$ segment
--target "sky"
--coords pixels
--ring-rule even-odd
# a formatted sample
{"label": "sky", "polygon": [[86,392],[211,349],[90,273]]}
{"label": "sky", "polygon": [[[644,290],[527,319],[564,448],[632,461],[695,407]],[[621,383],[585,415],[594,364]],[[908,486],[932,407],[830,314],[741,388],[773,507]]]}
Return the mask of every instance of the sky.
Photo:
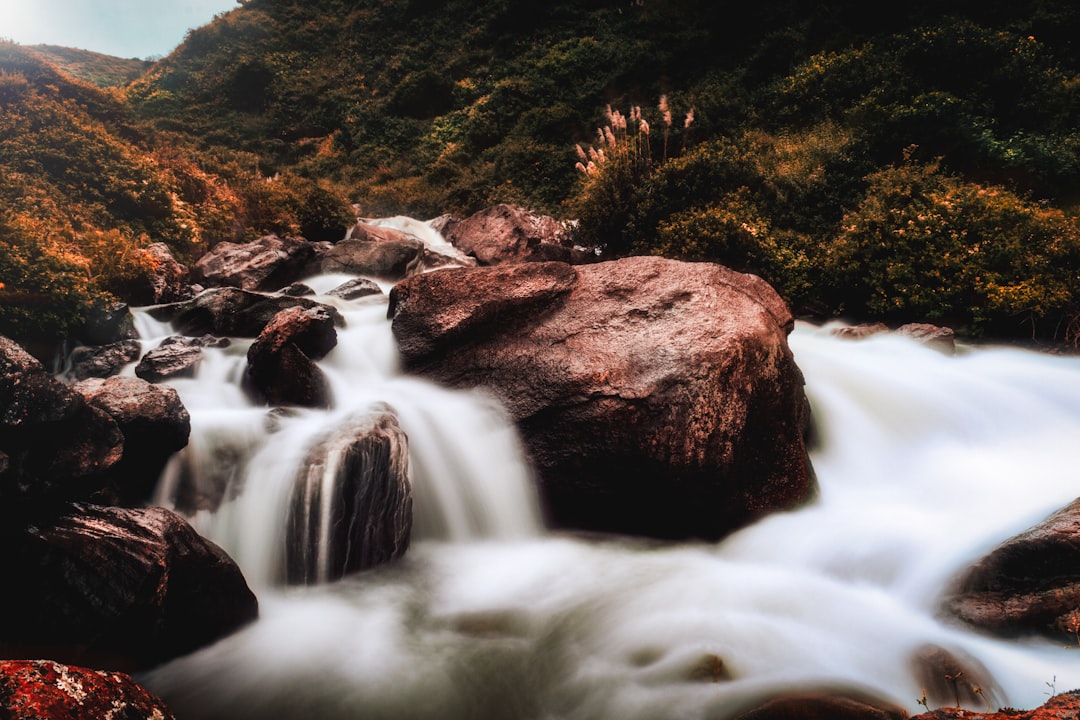
{"label": "sky", "polygon": [[126,58],[143,58],[168,54],[181,42],[189,29],[206,24],[217,14],[237,7],[237,0],[0,0],[0,37],[10,39],[24,45],[49,44],[74,47]]}

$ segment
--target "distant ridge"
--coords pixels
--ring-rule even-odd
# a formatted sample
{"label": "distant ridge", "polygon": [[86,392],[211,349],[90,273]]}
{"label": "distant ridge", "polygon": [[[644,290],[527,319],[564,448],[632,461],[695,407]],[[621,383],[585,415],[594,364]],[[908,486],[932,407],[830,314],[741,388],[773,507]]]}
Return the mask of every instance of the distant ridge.
{"label": "distant ridge", "polygon": [[72,77],[100,87],[120,87],[125,86],[139,77],[155,63],[151,61],[134,58],[121,58],[86,50],[54,45],[41,44],[29,46],[27,48]]}

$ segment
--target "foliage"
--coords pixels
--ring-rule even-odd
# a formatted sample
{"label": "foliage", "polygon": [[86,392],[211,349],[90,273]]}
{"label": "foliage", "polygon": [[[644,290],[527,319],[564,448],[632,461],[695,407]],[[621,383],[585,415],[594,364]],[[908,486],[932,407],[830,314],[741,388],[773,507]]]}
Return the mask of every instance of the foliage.
{"label": "foliage", "polygon": [[833,287],[839,306],[860,316],[888,319],[924,318],[949,322],[971,332],[1015,335],[1025,329],[1033,336],[1060,337],[1075,343],[1080,332],[1080,225],[1058,209],[1022,198],[1004,188],[967,182],[942,172],[937,163],[923,164],[910,161],[872,174],[864,201],[844,218],[839,236],[828,246],[823,268]]}

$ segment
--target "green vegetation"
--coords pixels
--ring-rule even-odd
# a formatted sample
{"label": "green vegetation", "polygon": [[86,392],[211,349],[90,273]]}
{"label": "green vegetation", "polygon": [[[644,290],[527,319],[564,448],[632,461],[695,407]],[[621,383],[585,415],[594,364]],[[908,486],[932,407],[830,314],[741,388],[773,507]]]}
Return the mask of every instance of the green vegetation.
{"label": "green vegetation", "polygon": [[71,77],[102,88],[123,87],[142,76],[153,65],[151,61],[134,58],[119,58],[85,50],[52,45],[37,45],[25,48],[35,53]]}
{"label": "green vegetation", "polygon": [[[845,0],[822,3],[731,3],[712,0],[600,0],[542,3],[525,11],[508,0],[248,0],[189,35],[177,50],[120,91],[92,89],[19,46],[0,43],[0,105],[0,213],[8,248],[30,247],[68,273],[67,261],[90,258],[95,243],[118,247],[126,264],[146,242],[163,240],[189,260],[221,239],[244,240],[269,231],[332,240],[349,221],[352,201],[367,215],[469,213],[496,202],[511,202],[577,221],[577,240],[612,257],[635,252],[720,262],[765,276],[800,314],[893,322],[933,320],[972,336],[1033,337],[1080,343],[1080,256],[1077,225],[1080,185],[1080,9],[1062,0],[1018,4],[995,0],[916,0],[883,8]],[[94,263],[85,297],[60,303],[88,305],[99,293],[119,294],[138,267],[103,274]],[[60,313],[46,324],[55,334],[71,327],[77,313]],[[83,77],[103,85],[101,69]]]}

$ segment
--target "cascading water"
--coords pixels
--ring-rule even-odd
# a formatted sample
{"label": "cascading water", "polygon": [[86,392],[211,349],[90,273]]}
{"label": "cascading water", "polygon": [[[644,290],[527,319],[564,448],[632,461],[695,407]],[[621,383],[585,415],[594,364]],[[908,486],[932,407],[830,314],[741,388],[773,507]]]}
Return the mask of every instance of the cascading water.
{"label": "cascading water", "polygon": [[[371,300],[340,305],[349,326],[324,362],[338,406],[332,411],[305,411],[275,419],[276,433],[266,430],[266,409],[251,407],[235,385],[246,345],[212,351],[197,380],[175,382],[192,414],[193,436],[185,462],[210,485],[235,487],[217,512],[199,511],[195,524],[235,556],[260,594],[261,620],[235,635],[139,678],[184,718],[435,718],[562,719],[724,718],[785,688],[856,688],[916,711],[923,684],[911,662],[922,647],[938,645],[985,668],[988,699],[996,705],[1035,706],[1050,692],[1080,686],[1080,650],[1044,640],[1003,641],[977,634],[938,615],[940,596],[951,580],[984,552],[1075,499],[1077,479],[1069,447],[1080,432],[1080,359],[987,348],[950,358],[897,336],[845,342],[811,326],[798,326],[790,341],[806,378],[819,438],[813,454],[821,495],[804,509],[769,517],[718,544],[660,544],[544,534],[515,439],[499,410],[480,395],[455,393],[398,374],[383,303]],[[417,519],[412,546],[403,561],[328,584],[288,588],[271,584],[287,487],[310,439],[357,407],[392,405],[409,437]],[[342,278],[321,278],[315,289],[324,291]]]}

